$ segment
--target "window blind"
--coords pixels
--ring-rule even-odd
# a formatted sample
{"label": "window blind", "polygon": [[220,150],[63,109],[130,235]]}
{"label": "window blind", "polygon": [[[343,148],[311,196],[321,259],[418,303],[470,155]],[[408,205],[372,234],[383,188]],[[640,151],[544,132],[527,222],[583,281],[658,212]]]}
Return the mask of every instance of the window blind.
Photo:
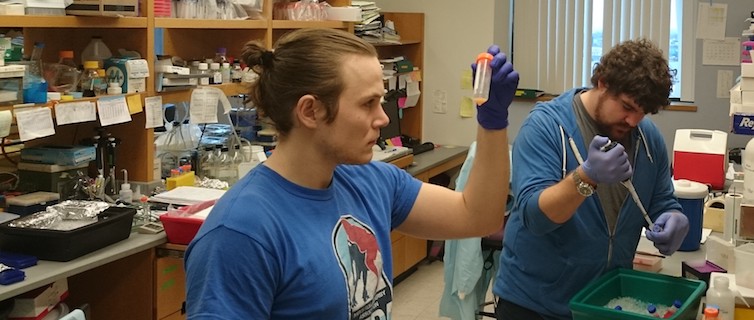
{"label": "window blind", "polygon": [[[618,43],[629,39],[648,38],[658,46],[668,59],[671,15],[671,0],[523,0],[514,2],[513,29],[513,60],[516,68],[521,75],[520,87],[539,89],[549,93],[557,94],[574,87],[591,86],[592,56],[598,57]],[[601,26],[594,26],[593,9],[602,17],[602,39],[601,50],[592,48],[592,30]],[[678,74],[683,76],[682,81],[683,85],[687,76],[692,78],[688,81],[692,86],[685,89],[691,92],[693,88],[693,62],[688,73],[678,70]],[[678,9],[677,18],[685,16]],[[694,52],[691,48],[686,52]]]}

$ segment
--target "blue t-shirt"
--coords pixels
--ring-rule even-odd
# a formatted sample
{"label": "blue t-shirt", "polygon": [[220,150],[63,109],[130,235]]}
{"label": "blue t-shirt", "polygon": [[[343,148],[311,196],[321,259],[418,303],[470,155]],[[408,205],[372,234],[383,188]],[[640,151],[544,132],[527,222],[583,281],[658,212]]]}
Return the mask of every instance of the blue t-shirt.
{"label": "blue t-shirt", "polygon": [[387,319],[392,304],[392,264],[390,231],[405,220],[417,197],[421,182],[393,165],[377,162],[364,165],[341,165],[336,168],[331,185],[326,189],[315,190],[295,185],[264,165],[257,166],[220,199],[189,246],[185,255],[187,286],[186,306],[189,319]]}

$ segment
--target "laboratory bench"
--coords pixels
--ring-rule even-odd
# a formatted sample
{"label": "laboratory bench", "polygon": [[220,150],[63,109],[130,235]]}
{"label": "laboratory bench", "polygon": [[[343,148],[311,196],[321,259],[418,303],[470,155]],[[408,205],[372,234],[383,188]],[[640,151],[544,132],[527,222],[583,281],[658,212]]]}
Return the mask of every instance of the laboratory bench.
{"label": "laboratory bench", "polygon": [[[134,232],[126,239],[67,262],[39,260],[38,264],[22,270],[27,274],[24,281],[0,287],[0,300],[4,300],[49,284],[57,280],[67,278],[69,294],[65,301],[71,307],[89,304],[91,318],[113,320],[148,319],[167,320],[184,319],[181,310],[185,295],[185,275],[183,265],[183,255],[187,246],[167,243],[165,234],[140,234]],[[439,147],[430,151],[398,161],[412,175],[425,182],[433,177],[446,172],[450,174],[462,165],[468,152],[468,147]],[[393,268],[396,281],[406,277],[427,257],[427,241],[408,236],[394,231],[391,235],[393,250]]]}

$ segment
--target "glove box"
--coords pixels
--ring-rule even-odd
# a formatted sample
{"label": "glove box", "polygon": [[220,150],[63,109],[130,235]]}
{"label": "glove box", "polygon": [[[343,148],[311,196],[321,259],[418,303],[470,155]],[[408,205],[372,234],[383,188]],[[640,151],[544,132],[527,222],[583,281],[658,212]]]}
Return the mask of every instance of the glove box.
{"label": "glove box", "polygon": [[0,224],[0,247],[4,251],[13,252],[35,256],[40,260],[63,261],[69,261],[91,252],[128,238],[130,236],[132,223],[136,210],[132,208],[118,207],[110,207],[99,214],[96,222],[79,228],[66,231],[45,229],[10,227],[11,221]]}

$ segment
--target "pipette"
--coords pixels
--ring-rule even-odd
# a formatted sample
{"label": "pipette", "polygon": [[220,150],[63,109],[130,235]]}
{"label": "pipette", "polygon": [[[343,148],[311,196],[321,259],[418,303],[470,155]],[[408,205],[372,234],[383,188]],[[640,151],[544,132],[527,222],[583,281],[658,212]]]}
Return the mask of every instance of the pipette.
{"label": "pipette", "polygon": [[[648,224],[649,230],[654,231],[659,231],[654,229],[654,224],[649,216],[640,199],[638,195],[630,178],[620,182],[628,191],[634,201],[639,208],[644,218]],[[609,140],[606,144],[599,149],[605,153],[613,148],[618,144],[616,142]]]}

